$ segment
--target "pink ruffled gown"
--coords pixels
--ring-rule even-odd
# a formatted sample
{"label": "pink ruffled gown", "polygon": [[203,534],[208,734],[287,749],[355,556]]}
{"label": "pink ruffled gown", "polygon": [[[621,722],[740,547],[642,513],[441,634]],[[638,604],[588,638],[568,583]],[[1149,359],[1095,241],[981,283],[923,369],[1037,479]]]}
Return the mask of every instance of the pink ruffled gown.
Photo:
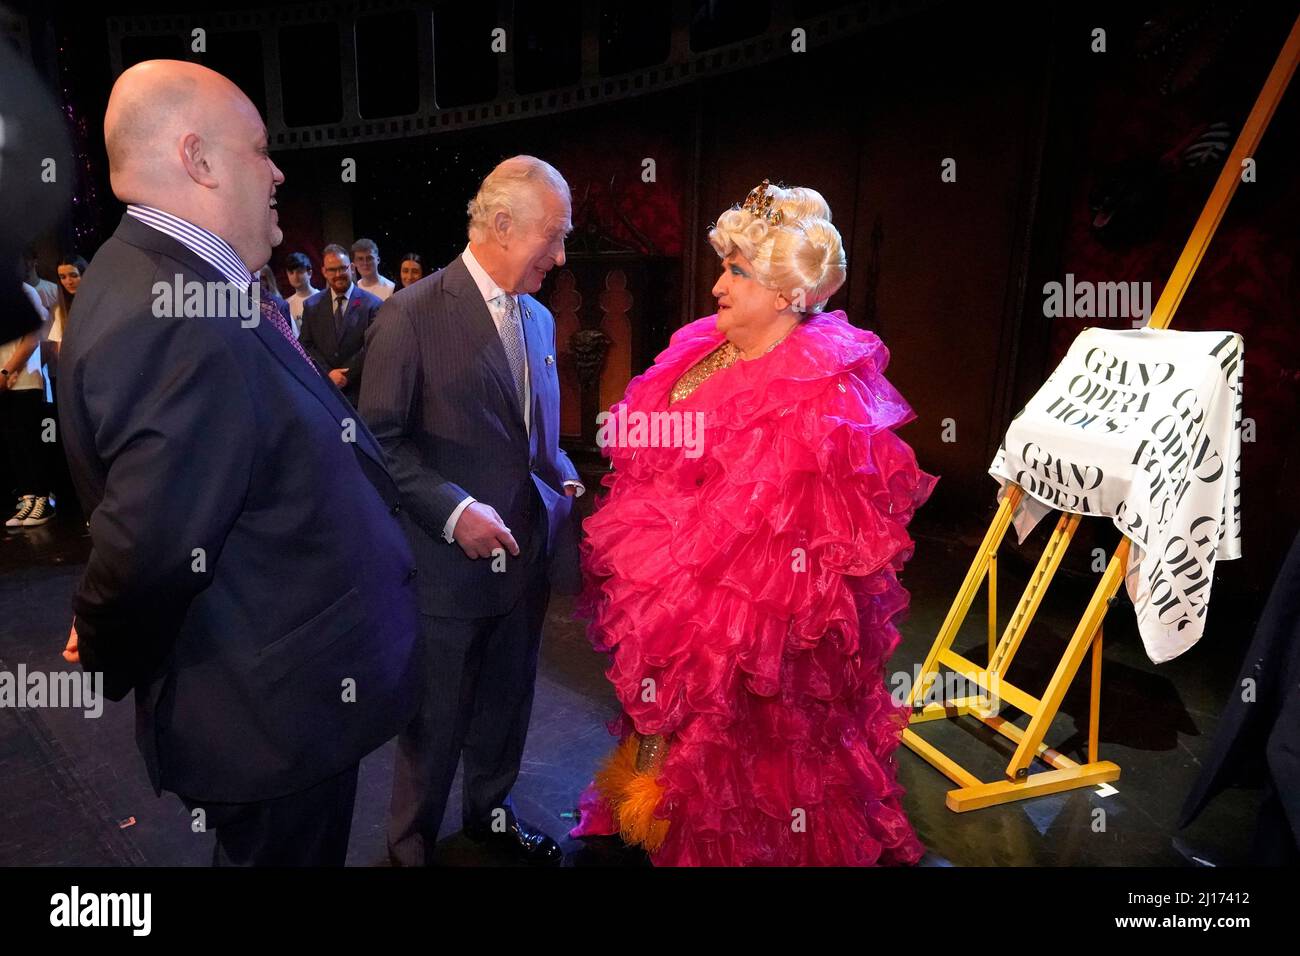
{"label": "pink ruffled gown", "polygon": [[[896,626],[910,599],[897,577],[914,547],[905,527],[937,481],[919,469],[912,450],[891,431],[915,416],[883,374],[889,353],[877,335],[850,325],[841,311],[810,316],[769,354],[717,371],[686,398],[668,405],[677,379],[724,341],[712,315],[681,328],[651,368],[628,385],[625,412],[703,412],[703,453],[691,458],[682,447],[606,447],[614,469],[602,482],[609,492],[583,527],[584,590],[577,605],[595,648],[609,654],[608,676],[623,707],[610,732],[667,735],[668,749],[657,779],[663,794],[655,816],[669,820],[666,839],[651,858],[656,865],[868,865],[916,862],[924,852],[901,807],[893,759],[907,715],[885,688],[884,665],[900,638]],[[618,832],[609,807],[593,784],[583,796],[578,836]]]}

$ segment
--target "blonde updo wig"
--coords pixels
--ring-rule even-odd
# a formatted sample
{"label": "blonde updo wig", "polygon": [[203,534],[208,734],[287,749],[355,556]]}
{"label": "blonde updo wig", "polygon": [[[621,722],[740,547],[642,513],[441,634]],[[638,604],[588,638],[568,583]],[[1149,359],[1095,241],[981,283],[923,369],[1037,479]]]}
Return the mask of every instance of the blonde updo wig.
{"label": "blonde updo wig", "polygon": [[733,207],[720,216],[707,237],[722,259],[737,251],[752,263],[758,281],[766,287],[780,292],[799,310],[801,289],[803,312],[818,313],[845,281],[847,264],[840,234],[832,224],[830,207],[820,193],[810,188],[770,186],[765,181],[751,193],[744,206]]}

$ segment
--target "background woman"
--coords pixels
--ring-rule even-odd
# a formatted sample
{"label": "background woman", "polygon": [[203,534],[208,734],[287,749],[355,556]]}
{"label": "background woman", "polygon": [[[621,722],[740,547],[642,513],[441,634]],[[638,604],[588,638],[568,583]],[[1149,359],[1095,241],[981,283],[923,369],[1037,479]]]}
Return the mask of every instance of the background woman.
{"label": "background woman", "polygon": [[46,344],[50,346],[43,357],[52,377],[56,374],[59,344],[63,339],[74,299],[87,266],[86,260],[77,254],[70,254],[61,258],[57,266],[58,286],[57,296],[52,312]]}
{"label": "background woman", "polygon": [[399,287],[404,288],[421,279],[425,273],[423,259],[418,253],[408,252],[401,257],[399,276]]}
{"label": "background woman", "polygon": [[[69,325],[71,309],[88,263],[79,255],[73,253],[62,257],[57,265],[58,291],[48,328],[48,336],[41,349],[46,378],[46,398],[53,420],[59,422],[56,389],[59,351]],[[80,508],[62,444],[62,429],[56,427],[53,442],[43,444],[46,460],[46,471],[52,484],[51,496],[47,504],[52,507],[57,501],[58,508],[66,515],[79,516]]]}

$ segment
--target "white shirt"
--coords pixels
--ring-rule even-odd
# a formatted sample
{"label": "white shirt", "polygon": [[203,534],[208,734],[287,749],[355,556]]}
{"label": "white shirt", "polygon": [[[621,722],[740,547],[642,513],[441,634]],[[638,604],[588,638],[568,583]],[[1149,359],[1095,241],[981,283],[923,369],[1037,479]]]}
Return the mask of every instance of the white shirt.
{"label": "white shirt", "polygon": [[[52,311],[58,300],[58,286],[54,283],[39,277],[34,287],[39,297],[41,303],[47,312]],[[24,284],[32,285],[25,282]]]}
{"label": "white shirt", "polygon": [[373,284],[368,284],[363,280],[358,281],[357,285],[366,291],[377,297],[382,301],[386,300],[392,295],[395,290],[395,286],[394,282],[379,274]]}
{"label": "white shirt", "polygon": [[[491,277],[474,256],[467,245],[462,255],[462,259],[486,304],[500,335],[507,312],[507,300],[514,299],[515,321],[522,323],[523,319],[517,296],[505,292]],[[457,506],[444,525],[443,536],[448,543],[454,542],[454,528],[462,512],[477,499],[469,495]],[[524,367],[524,393],[526,397],[523,410],[526,431],[530,431],[531,392],[529,368],[525,352]],[[579,496],[586,490],[581,482],[569,480],[564,482],[564,487],[574,486],[575,496]]]}
{"label": "white shirt", "polygon": [[[41,357],[39,343],[21,369],[15,370],[11,376],[13,384],[9,387],[13,390],[45,389],[45,381],[41,369]],[[48,313],[35,289],[22,282],[22,290],[44,324],[48,321]],[[0,366],[9,367],[9,362],[24,337],[0,344]],[[42,329],[32,330],[38,337]]]}
{"label": "white shirt", "polygon": [[[45,341],[60,346],[63,336],[65,311],[61,303],[56,303],[55,307],[50,311],[50,321],[46,323]],[[46,380],[45,387],[47,404],[54,404],[55,400],[53,376],[49,374],[50,370],[47,366],[45,376]],[[44,356],[44,361],[48,361],[50,355]]]}
{"label": "white shirt", "polygon": [[48,332],[46,337],[46,341],[57,343],[61,342],[63,337],[64,321],[65,312],[61,305],[56,303],[55,307],[51,312],[51,320],[48,324]]}
{"label": "white shirt", "polygon": [[305,293],[294,292],[287,300],[289,305],[295,336],[300,336],[301,325],[303,306],[307,298],[316,294],[319,290],[309,287],[309,291]]}

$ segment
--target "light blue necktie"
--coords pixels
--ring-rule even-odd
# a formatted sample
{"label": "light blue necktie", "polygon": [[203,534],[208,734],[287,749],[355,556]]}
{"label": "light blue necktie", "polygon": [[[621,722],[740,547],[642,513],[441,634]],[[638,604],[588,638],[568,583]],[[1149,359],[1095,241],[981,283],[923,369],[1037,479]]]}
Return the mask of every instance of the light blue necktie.
{"label": "light blue necktie", "polygon": [[520,410],[524,409],[526,401],[525,390],[525,346],[522,329],[514,297],[510,295],[505,295],[505,310],[501,321],[500,334],[513,378]]}

